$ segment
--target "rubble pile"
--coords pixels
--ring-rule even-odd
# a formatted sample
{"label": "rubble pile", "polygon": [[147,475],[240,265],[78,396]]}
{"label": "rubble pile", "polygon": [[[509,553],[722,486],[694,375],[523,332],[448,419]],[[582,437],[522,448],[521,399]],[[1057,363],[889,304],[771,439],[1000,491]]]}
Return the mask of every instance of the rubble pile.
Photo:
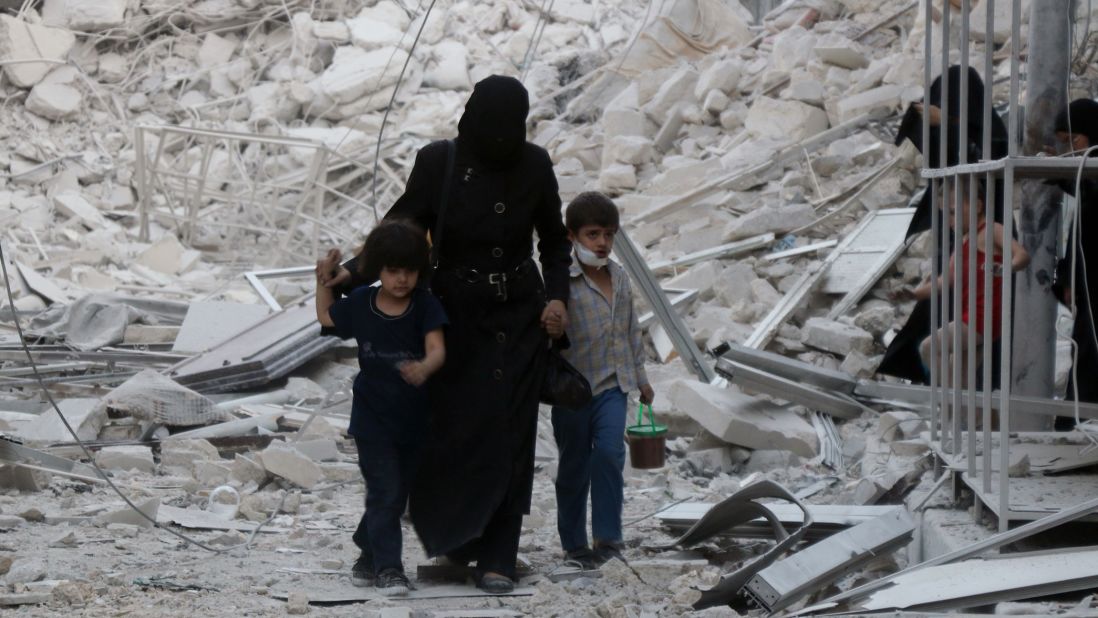
{"label": "rubble pile", "polygon": [[[564,201],[596,188],[614,196],[628,234],[648,268],[638,270],[668,292],[698,352],[740,346],[796,363],[787,383],[816,370],[838,385],[873,378],[882,353],[912,308],[889,300],[892,290],[922,281],[931,270],[925,234],[903,244],[922,161],[912,144],[893,145],[894,127],[906,106],[923,99],[923,10],[908,0],[794,0],[778,3],[728,1],[536,0],[405,2],[398,0],[46,0],[0,4],[0,221],[7,233],[0,238],[14,302],[0,301],[0,526],[0,605],[44,604],[59,612],[75,607],[167,615],[193,611],[258,615],[309,612],[309,601],[345,600],[363,489],[347,428],[355,348],[320,336],[311,305],[312,263],[329,246],[351,252],[401,192],[417,150],[429,141],[452,136],[473,83],[495,72],[520,76],[530,93],[530,139],[550,151]],[[675,325],[653,316],[646,321],[657,416],[672,428],[668,465],[657,471],[626,470],[627,565],[614,562],[597,574],[538,579],[560,562],[553,483],[556,453],[547,418],[540,427],[534,506],[524,522],[522,556],[530,575],[515,598],[373,602],[378,615],[459,615],[473,607],[483,615],[678,615],[769,545],[764,533],[716,551],[709,545],[664,551],[677,538],[655,514],[671,504],[710,506],[759,480],[775,481],[811,504],[866,508],[900,504],[927,470],[931,445],[926,418],[846,392],[842,407],[806,405],[834,391],[806,378],[803,392],[777,392],[739,375],[699,382],[668,331]],[[1010,36],[999,29],[973,37],[975,53]],[[407,565],[429,563],[407,527]],[[38,388],[40,375],[90,459]],[[209,554],[165,532],[174,529],[226,553]],[[94,462],[146,516],[128,507],[109,489]],[[1084,62],[1075,84],[1093,83],[1098,73]],[[32,369],[14,327],[16,318],[26,331]],[[361,605],[332,607],[333,615],[361,615]],[[1025,477],[1032,461],[1017,460],[1009,474]],[[999,56],[992,83],[1010,72]]]}

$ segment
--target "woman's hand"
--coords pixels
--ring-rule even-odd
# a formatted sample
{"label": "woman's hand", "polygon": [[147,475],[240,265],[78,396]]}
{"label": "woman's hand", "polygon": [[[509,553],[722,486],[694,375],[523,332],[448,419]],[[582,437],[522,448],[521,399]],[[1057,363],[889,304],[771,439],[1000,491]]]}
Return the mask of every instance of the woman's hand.
{"label": "woman's hand", "polygon": [[924,109],[928,109],[929,120],[931,126],[941,126],[941,109],[937,106],[933,105],[927,106],[917,103],[913,105],[920,114],[924,113]]}
{"label": "woman's hand", "polygon": [[564,303],[559,300],[551,300],[542,312],[540,323],[550,337],[554,339],[559,339],[563,335],[567,328],[568,324],[568,318],[567,309]]}
{"label": "woman's hand", "polygon": [[330,288],[339,286],[349,281],[351,274],[348,270],[341,265],[341,253],[337,247],[329,250],[325,257],[318,261],[316,267],[316,275],[318,283],[325,287]]}
{"label": "woman's hand", "polygon": [[640,393],[639,399],[642,404],[649,405],[653,403],[655,394],[651,384],[644,384],[639,387]]}

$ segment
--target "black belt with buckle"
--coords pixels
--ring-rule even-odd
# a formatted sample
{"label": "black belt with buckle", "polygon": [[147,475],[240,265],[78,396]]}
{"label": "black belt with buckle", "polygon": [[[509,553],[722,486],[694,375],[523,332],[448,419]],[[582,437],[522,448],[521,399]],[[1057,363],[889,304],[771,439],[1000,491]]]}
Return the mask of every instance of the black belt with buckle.
{"label": "black belt with buckle", "polygon": [[487,284],[495,287],[496,300],[502,302],[508,300],[508,283],[524,278],[534,268],[532,260],[527,259],[512,269],[499,272],[481,272],[474,268],[465,268],[459,267],[450,269],[459,280],[470,285]]}

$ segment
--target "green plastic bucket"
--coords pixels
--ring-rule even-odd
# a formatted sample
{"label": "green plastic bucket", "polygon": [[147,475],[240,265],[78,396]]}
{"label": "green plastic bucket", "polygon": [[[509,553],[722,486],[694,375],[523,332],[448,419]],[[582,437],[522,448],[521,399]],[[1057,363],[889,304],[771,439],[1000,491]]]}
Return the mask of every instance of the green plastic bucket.
{"label": "green plastic bucket", "polygon": [[[631,466],[636,469],[649,469],[660,468],[665,465],[665,446],[667,426],[655,423],[651,406],[641,403],[638,409],[637,423],[626,428],[626,432],[629,448]],[[647,407],[648,424],[644,424],[644,411]]]}

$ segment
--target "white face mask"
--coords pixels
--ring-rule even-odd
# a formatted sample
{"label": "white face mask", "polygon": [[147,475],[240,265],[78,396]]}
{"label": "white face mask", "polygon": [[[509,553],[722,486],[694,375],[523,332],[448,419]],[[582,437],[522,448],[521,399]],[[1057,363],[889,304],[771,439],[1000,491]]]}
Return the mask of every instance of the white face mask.
{"label": "white face mask", "polygon": [[573,243],[577,258],[584,265],[595,267],[602,267],[606,266],[608,262],[608,258],[599,258],[596,254],[579,243]]}

